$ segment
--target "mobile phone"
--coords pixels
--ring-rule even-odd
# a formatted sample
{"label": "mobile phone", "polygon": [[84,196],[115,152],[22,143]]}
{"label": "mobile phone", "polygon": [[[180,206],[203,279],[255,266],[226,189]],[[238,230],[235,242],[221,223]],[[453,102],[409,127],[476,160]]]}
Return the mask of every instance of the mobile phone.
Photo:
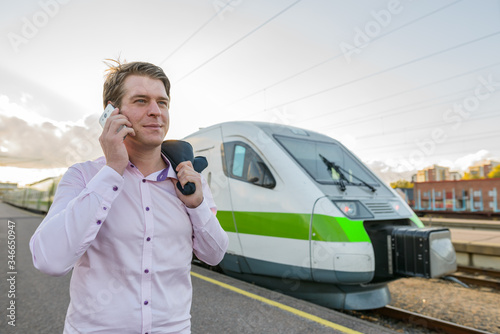
{"label": "mobile phone", "polygon": [[115,108],[114,107],[112,104],[108,104],[104,110],[104,111],[99,119],[100,126],[104,128],[104,126],[107,120]]}
{"label": "mobile phone", "polygon": [[[111,114],[115,109],[115,107],[111,104],[109,103],[104,110],[104,111],[99,119],[100,126],[104,128],[104,126],[107,120]],[[121,125],[123,126],[120,126],[117,132],[118,132],[126,125]]]}

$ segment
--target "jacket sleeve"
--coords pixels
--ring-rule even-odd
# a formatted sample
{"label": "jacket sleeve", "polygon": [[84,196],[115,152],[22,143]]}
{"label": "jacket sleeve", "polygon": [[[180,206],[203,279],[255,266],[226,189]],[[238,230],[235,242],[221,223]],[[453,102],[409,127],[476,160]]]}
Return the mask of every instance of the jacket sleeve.
{"label": "jacket sleeve", "polygon": [[228,246],[228,238],[227,234],[222,228],[216,216],[217,210],[207,183],[202,176],[204,200],[198,207],[193,209],[187,208],[187,211],[190,217],[193,228],[193,251],[197,258],[210,265],[217,265],[223,258]]}
{"label": "jacket sleeve", "polygon": [[87,184],[81,171],[76,167],[70,167],[59,183],[54,200],[47,215],[35,232],[31,239],[29,244],[35,268],[47,274],[55,276],[62,276],[69,272],[78,260],[85,252],[95,238],[101,227],[114,200],[122,189],[124,181],[122,177],[108,166],[104,166]]}

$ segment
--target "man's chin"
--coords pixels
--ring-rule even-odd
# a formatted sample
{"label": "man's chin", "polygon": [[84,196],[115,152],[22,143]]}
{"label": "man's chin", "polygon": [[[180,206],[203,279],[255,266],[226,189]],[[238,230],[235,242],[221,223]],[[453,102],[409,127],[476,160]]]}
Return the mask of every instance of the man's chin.
{"label": "man's chin", "polygon": [[151,149],[155,148],[160,147],[164,140],[164,136],[163,138],[158,137],[156,138],[139,138],[141,139],[135,138],[130,136],[125,139],[125,142],[129,141],[128,142],[137,146],[141,146],[146,149]]}

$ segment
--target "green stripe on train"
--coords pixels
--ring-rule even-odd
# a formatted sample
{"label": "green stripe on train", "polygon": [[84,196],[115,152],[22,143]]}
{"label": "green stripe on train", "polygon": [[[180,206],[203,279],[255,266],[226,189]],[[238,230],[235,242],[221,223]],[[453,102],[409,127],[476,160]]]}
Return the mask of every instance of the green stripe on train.
{"label": "green stripe on train", "polygon": [[[222,227],[225,231],[256,235],[286,238],[305,240],[309,240],[309,234],[310,214],[246,212],[218,211],[217,216]],[[352,221],[346,218],[340,217],[334,217],[323,215],[314,215],[312,240],[321,241],[348,242],[371,242],[363,226],[363,221]],[[237,224],[237,232],[233,222],[233,214]]]}
{"label": "green stripe on train", "polygon": [[424,225],[416,214],[414,213],[412,217],[409,218],[417,225],[417,226],[422,228],[425,227]]}

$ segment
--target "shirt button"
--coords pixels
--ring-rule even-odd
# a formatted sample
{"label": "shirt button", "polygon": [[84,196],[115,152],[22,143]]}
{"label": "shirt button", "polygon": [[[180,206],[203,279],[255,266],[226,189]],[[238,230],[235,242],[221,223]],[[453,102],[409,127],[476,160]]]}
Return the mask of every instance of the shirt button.
{"label": "shirt button", "polygon": [[107,210],[107,207],[103,207],[103,210]]}
{"label": "shirt button", "polygon": [[149,242],[151,239],[150,237],[147,237],[146,240],[147,241]]}
{"label": "shirt button", "polygon": [[103,222],[100,220],[99,219],[96,223],[98,224],[96,225],[99,225]]}
{"label": "shirt button", "polygon": [[146,181],[146,179],[142,179],[142,182],[145,183]]}
{"label": "shirt button", "polygon": [[150,270],[146,269],[145,268],[144,273],[148,274],[146,273],[149,273],[149,271]]}
{"label": "shirt button", "polygon": [[146,211],[149,211],[151,209],[148,207],[146,207]]}
{"label": "shirt button", "polygon": [[118,190],[118,187],[117,186],[113,186],[113,190],[116,191]]}
{"label": "shirt button", "polygon": [[144,300],[144,305],[148,305],[149,302],[146,300],[145,302]]}
{"label": "shirt button", "polygon": [[134,168],[134,165],[132,164],[129,166],[132,168]]}

